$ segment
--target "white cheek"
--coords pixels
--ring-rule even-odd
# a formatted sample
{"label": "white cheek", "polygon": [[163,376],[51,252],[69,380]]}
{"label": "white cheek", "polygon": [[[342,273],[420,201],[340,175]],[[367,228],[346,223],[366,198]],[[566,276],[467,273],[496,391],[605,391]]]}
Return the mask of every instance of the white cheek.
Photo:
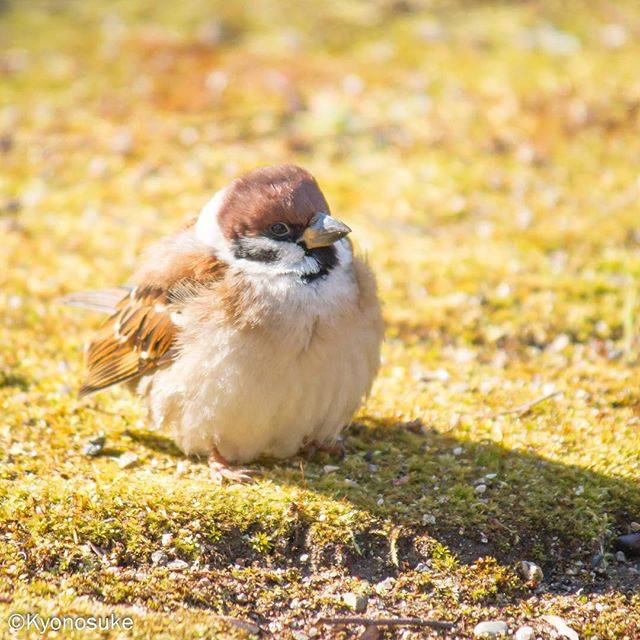
{"label": "white cheek", "polygon": [[352,248],[350,243],[347,239],[343,238],[336,242],[335,244],[338,262],[341,266],[345,267],[351,264],[353,257]]}
{"label": "white cheek", "polygon": [[223,235],[218,224],[218,215],[224,199],[225,193],[225,189],[220,189],[203,208],[200,213],[195,228],[195,236],[201,243],[216,250],[217,255],[226,261],[229,261],[230,253],[229,243]]}
{"label": "white cheek", "polygon": [[281,242],[265,237],[253,237],[240,240],[244,249],[260,252],[274,252],[277,256],[276,260],[268,262],[262,262],[243,258],[234,260],[234,264],[245,272],[256,274],[260,273],[279,274],[292,273],[301,274],[313,272],[318,270],[318,262],[313,258],[305,255],[304,249],[296,243],[290,242]]}

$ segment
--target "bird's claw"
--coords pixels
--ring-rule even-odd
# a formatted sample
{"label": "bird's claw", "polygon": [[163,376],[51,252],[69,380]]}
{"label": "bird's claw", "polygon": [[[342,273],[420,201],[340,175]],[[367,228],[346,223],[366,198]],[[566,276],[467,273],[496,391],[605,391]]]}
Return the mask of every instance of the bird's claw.
{"label": "bird's claw", "polygon": [[237,468],[233,468],[217,461],[211,461],[209,465],[211,479],[217,484],[221,485],[227,482],[231,484],[246,484],[254,482],[257,471],[249,469]]}

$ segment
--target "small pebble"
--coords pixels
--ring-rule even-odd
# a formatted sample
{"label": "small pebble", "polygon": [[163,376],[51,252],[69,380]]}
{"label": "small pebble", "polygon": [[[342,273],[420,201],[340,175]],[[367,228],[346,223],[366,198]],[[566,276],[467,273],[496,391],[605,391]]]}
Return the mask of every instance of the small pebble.
{"label": "small pebble", "polygon": [[133,139],[130,132],[124,129],[115,133],[111,141],[111,147],[114,152],[123,155],[128,155],[132,151],[133,143]]}
{"label": "small pebble", "polygon": [[198,35],[199,40],[204,44],[210,46],[217,46],[223,42],[225,35],[225,27],[220,21],[213,19],[204,23],[199,30]]}
{"label": "small pebble", "polygon": [[570,345],[571,341],[570,337],[566,334],[560,334],[552,343],[549,348],[554,351],[559,352],[564,350]]}
{"label": "small pebble", "polygon": [[325,474],[329,474],[335,472],[339,470],[339,466],[331,465],[326,465],[322,468]]}
{"label": "small pebble", "polygon": [[99,455],[103,450],[106,442],[106,437],[103,435],[99,435],[90,439],[84,449],[84,455],[91,457],[95,457]]}
{"label": "small pebble", "polygon": [[344,604],[354,611],[360,613],[366,611],[368,604],[368,597],[364,595],[360,595],[350,592],[348,593],[342,594],[342,600]]}
{"label": "small pebble", "polygon": [[130,452],[126,452],[122,454],[118,460],[118,466],[122,469],[127,469],[133,467],[137,463],[139,458],[137,454]]}
{"label": "small pebble", "polygon": [[299,558],[300,562],[307,562],[309,559],[309,554],[305,553],[303,554],[301,554]]}
{"label": "small pebble", "polygon": [[518,629],[514,635],[514,640],[533,640],[535,632],[533,628],[529,626],[523,626]]}
{"label": "small pebble", "polygon": [[163,551],[159,550],[152,553],[151,558],[152,563],[157,566],[166,566],[169,561],[167,554]]}
{"label": "small pebble", "polygon": [[376,584],[374,587],[375,592],[379,595],[386,593],[391,590],[394,586],[396,581],[394,577],[389,577]]}
{"label": "small pebble", "polygon": [[161,543],[163,547],[168,547],[166,546],[172,545],[171,544],[173,540],[173,535],[170,533],[166,533],[162,535],[161,539]]}
{"label": "small pebble", "polygon": [[167,568],[171,569],[172,570],[179,571],[187,569],[189,566],[189,564],[183,560],[179,559],[177,559],[167,564]]}
{"label": "small pebble", "polygon": [[479,484],[475,487],[475,493],[480,494],[480,495],[485,493],[487,489],[487,488],[486,484],[481,484],[483,483]]}
{"label": "small pebble", "polygon": [[502,621],[485,621],[476,625],[473,632],[475,637],[482,638],[499,638],[508,634],[508,625]]}
{"label": "small pebble", "polygon": [[[450,416],[449,421],[449,428],[454,429],[461,425],[462,417],[459,413],[454,413]],[[466,389],[461,391],[459,390],[456,392],[462,393],[466,391]]]}
{"label": "small pebble", "polygon": [[179,477],[180,477],[186,474],[188,470],[188,464],[186,461],[180,460],[176,465],[175,475]]}
{"label": "small pebble", "polygon": [[447,382],[450,378],[449,372],[444,369],[440,369],[430,372],[426,372],[422,375],[421,380],[427,382],[434,381]]}
{"label": "small pebble", "polygon": [[535,563],[527,561],[521,561],[518,566],[519,572],[523,579],[530,583],[537,584],[543,581],[544,577],[542,569]]}
{"label": "small pebble", "polygon": [[425,525],[434,525],[436,522],[436,517],[430,514],[423,514],[422,519],[422,524]]}
{"label": "small pebble", "polygon": [[622,563],[626,562],[626,557],[623,551],[617,551],[615,555],[615,557],[617,561]]}
{"label": "small pebble", "polygon": [[629,35],[624,25],[615,23],[611,23],[604,26],[600,29],[600,38],[603,45],[610,49],[617,49],[622,47],[627,43]]}
{"label": "small pebble", "polygon": [[579,640],[579,636],[577,632],[569,626],[563,618],[553,615],[543,615],[542,619],[555,628],[558,633],[569,640]]}

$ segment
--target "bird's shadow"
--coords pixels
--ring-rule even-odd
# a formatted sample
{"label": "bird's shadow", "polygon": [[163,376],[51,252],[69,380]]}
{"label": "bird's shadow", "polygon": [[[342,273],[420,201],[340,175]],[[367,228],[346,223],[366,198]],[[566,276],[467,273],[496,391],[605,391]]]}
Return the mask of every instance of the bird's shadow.
{"label": "bird's shadow", "polygon": [[[533,560],[558,573],[570,563],[578,561],[587,569],[593,564],[601,588],[640,586],[640,574],[614,571],[610,543],[613,536],[627,532],[628,523],[640,518],[640,483],[636,480],[602,474],[586,468],[546,459],[529,450],[512,450],[491,441],[472,442],[428,428],[419,421],[407,422],[368,417],[351,425],[345,434],[345,456],[318,454],[310,460],[301,457],[288,462],[265,460],[256,465],[263,476],[283,485],[292,485],[334,500],[347,501],[356,509],[389,522],[410,534],[425,533],[446,545],[464,563],[489,554],[504,564],[523,559]],[[147,431],[128,430],[127,435],[149,449],[176,458],[187,458],[169,438]],[[376,571],[368,561],[365,555],[356,555],[350,567],[353,573],[370,577]],[[405,546],[407,562],[418,561],[408,542]],[[568,579],[563,589],[579,588],[576,580]],[[360,540],[359,548],[366,548],[366,541]]]}
{"label": "bird's shadow", "polygon": [[135,442],[152,451],[175,458],[188,458],[179,448],[171,438],[155,432],[143,430],[126,429],[123,434]]}
{"label": "bird's shadow", "polygon": [[[349,501],[353,506],[410,532],[424,532],[443,543],[464,563],[489,554],[504,564],[524,559],[536,561],[558,575],[571,563],[593,571],[592,575],[601,588],[640,586],[638,572],[617,571],[611,552],[611,540],[615,535],[627,532],[629,523],[640,516],[640,483],[633,479],[605,475],[586,468],[546,459],[529,450],[512,450],[491,441],[471,442],[426,427],[418,421],[404,423],[388,419],[366,418],[350,427],[345,437],[346,453],[344,460],[323,456],[304,464],[304,477],[298,472],[289,473],[286,480],[331,498]],[[562,589],[570,590],[579,581],[568,578]],[[283,473],[272,466],[272,471],[280,477]]]}

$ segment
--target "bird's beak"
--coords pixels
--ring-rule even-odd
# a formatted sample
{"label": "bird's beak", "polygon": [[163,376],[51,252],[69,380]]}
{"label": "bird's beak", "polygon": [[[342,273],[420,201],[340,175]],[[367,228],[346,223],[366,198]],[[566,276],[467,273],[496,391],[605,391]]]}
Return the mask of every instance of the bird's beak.
{"label": "bird's beak", "polygon": [[351,229],[346,225],[340,221],[324,213],[317,213],[311,220],[301,238],[307,249],[328,246],[350,233]]}

